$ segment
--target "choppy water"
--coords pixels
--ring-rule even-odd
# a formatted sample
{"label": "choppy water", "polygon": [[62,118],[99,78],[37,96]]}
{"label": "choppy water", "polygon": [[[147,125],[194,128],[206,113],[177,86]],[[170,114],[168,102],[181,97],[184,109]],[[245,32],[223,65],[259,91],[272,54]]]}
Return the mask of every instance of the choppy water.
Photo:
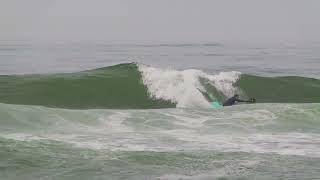
{"label": "choppy water", "polygon": [[0,74],[42,73],[73,72],[104,67],[121,63],[138,62],[157,67],[170,67],[174,69],[190,69],[192,68],[204,70],[208,72],[235,71],[240,71],[247,74],[251,74],[267,76],[283,76],[290,75],[320,78],[320,72],[319,62],[320,52],[320,42],[311,43],[281,44],[270,44],[210,43],[170,44],[112,44],[105,42],[87,42],[38,44],[27,42],[19,42],[9,41],[0,43]]}
{"label": "choppy water", "polygon": [[[0,93],[0,179],[192,179],[316,179],[320,177],[320,79],[320,56],[317,44],[301,45],[253,46],[241,46],[221,44],[173,44],[151,45],[66,44],[45,45],[12,42],[0,44]],[[256,97],[258,104],[240,105],[218,109],[211,109],[209,101],[217,100],[221,101],[237,92],[243,97]],[[292,75],[296,77],[279,77]]]}

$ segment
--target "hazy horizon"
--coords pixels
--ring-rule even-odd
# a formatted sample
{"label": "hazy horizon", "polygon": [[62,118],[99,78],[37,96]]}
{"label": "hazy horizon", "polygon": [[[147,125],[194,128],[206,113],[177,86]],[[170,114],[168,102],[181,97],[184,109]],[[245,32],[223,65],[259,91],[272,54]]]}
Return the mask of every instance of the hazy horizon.
{"label": "hazy horizon", "polygon": [[164,0],[160,1],[152,0],[121,1],[111,0],[104,1],[100,0],[87,1],[83,0],[70,0],[66,1],[58,0],[53,1],[43,0],[18,1],[14,0],[3,0],[0,7],[0,40],[32,41],[37,42],[48,42],[101,41],[113,43],[122,42],[134,43],[139,42],[247,42],[279,42],[283,43],[318,42],[320,38],[320,25],[318,9],[320,2],[313,0],[304,1],[292,0],[277,1],[273,0],[265,0],[255,1],[251,0],[233,1],[203,0],[199,1],[191,0]]}

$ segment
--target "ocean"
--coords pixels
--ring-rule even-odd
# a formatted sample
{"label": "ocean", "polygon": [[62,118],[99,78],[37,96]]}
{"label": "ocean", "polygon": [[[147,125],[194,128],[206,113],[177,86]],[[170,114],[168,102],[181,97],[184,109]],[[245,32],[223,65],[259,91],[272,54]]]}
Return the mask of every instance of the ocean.
{"label": "ocean", "polygon": [[[207,43],[159,44],[115,44],[103,42],[47,43],[35,43],[19,41],[2,41],[0,47],[0,180],[69,180],[73,179],[86,180],[124,179],[143,180],[207,180],[212,179],[225,180],[320,179],[320,43],[276,44]],[[237,93],[244,99],[254,97],[258,101],[254,104],[242,104],[216,109],[212,108],[210,103],[214,101],[222,102]]]}

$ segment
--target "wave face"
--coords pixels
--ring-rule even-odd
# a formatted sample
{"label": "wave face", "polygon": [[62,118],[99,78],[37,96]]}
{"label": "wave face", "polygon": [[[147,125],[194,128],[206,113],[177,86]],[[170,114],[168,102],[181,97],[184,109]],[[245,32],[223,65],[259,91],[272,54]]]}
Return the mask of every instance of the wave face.
{"label": "wave face", "polygon": [[245,97],[255,97],[260,103],[315,103],[320,102],[320,80],[316,79],[300,77],[264,77],[242,74],[239,72],[222,72],[218,74],[208,74],[200,70],[191,69],[178,71],[176,70],[162,69],[134,63],[130,63],[74,73],[39,75],[4,75],[0,76],[0,102],[14,104],[39,105],[52,107],[82,109],[93,108],[108,108],[129,109],[138,108],[142,109],[153,108],[194,107],[210,107],[209,102],[215,100],[222,101],[236,93],[238,93]]}
{"label": "wave face", "polygon": [[258,102],[271,103],[316,103],[320,102],[320,80],[311,78],[297,77],[292,76],[290,77],[261,77],[249,75],[242,75],[240,79],[237,83],[242,92],[246,94],[251,97],[255,97],[260,101]]}
{"label": "wave face", "polygon": [[170,102],[149,98],[147,90],[141,81],[141,75],[137,68],[137,64],[122,64],[114,66],[75,73],[42,75],[28,75],[6,76],[0,76],[0,102],[16,104],[36,105],[40,105],[52,107],[71,108],[159,108],[174,107],[174,104]]}

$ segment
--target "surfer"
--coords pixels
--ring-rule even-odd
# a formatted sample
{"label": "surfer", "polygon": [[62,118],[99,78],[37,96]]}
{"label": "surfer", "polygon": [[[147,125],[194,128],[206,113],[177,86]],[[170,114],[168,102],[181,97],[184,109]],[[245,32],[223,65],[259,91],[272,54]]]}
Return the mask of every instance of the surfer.
{"label": "surfer", "polygon": [[256,99],[255,101],[255,98],[250,98],[250,100],[243,100],[239,99],[239,95],[237,94],[234,95],[234,96],[226,100],[223,104],[223,106],[231,106],[235,104],[237,102],[242,102],[251,103],[255,103]]}

